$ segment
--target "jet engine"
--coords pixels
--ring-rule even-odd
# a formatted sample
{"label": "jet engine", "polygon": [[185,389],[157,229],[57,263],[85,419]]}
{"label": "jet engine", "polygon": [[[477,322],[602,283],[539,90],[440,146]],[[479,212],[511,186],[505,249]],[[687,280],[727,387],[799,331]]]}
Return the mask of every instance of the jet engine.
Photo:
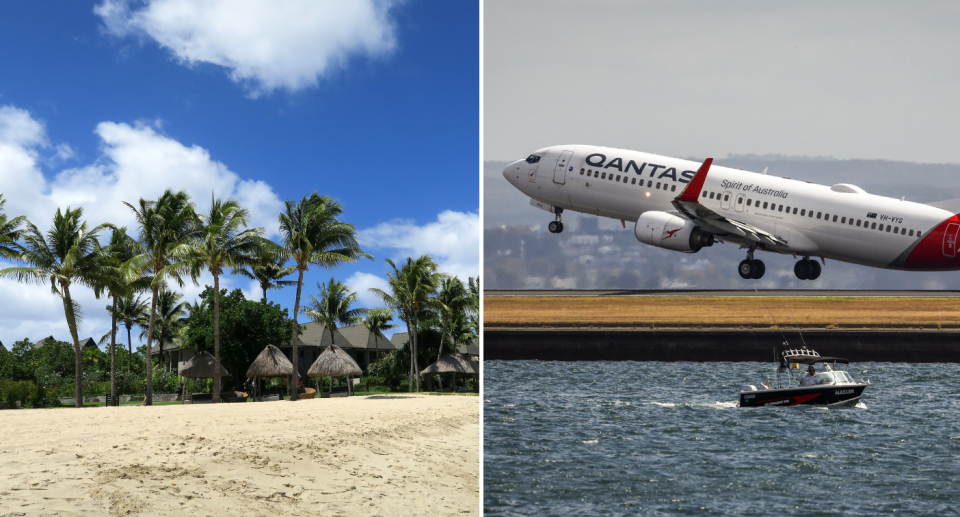
{"label": "jet engine", "polygon": [[714,238],[712,234],[702,231],[700,227],[691,221],[670,213],[659,211],[649,211],[642,214],[635,225],[635,236],[641,243],[682,252],[693,253],[697,252],[703,247],[713,246]]}

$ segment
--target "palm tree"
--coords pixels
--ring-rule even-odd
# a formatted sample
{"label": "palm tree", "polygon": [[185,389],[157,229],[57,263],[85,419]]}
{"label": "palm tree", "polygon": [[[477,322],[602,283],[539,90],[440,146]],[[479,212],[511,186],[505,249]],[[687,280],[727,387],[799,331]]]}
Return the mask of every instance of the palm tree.
{"label": "palm tree", "polygon": [[[279,219],[283,246],[289,255],[295,262],[298,273],[297,288],[291,333],[292,357],[296,363],[299,326],[297,322],[304,274],[311,264],[326,269],[330,269],[346,262],[354,262],[360,257],[366,257],[372,260],[372,256],[362,251],[356,239],[354,226],[337,220],[342,212],[342,206],[332,198],[314,193],[310,196],[305,196],[298,202],[287,200],[285,204],[285,211],[279,215]],[[291,400],[296,400],[296,378],[290,384]]]}
{"label": "palm tree", "polygon": [[363,308],[350,309],[350,307],[357,299],[357,293],[351,293],[348,286],[331,278],[329,284],[317,283],[320,300],[311,295],[306,307],[301,307],[301,312],[309,317],[316,323],[323,325],[331,334],[331,342],[335,345],[335,334],[339,324],[345,326],[354,325],[362,321],[362,315],[366,314],[367,309]]}
{"label": "palm tree", "polygon": [[[284,249],[273,249],[266,245],[261,248],[260,252],[253,256],[253,263],[248,267],[235,268],[232,273],[244,276],[258,282],[263,292],[263,303],[267,304],[267,291],[271,289],[279,289],[283,287],[295,285],[295,281],[282,279],[296,271],[296,265],[284,267],[288,259]],[[268,241],[264,244],[274,244]]]}
{"label": "palm tree", "polygon": [[121,268],[122,264],[133,258],[139,250],[137,244],[126,232],[126,227],[118,228],[108,224],[112,230],[111,239],[107,247],[100,248],[105,264],[109,265],[108,273],[102,278],[102,283],[96,286],[95,293],[98,298],[104,289],[112,300],[112,306],[105,307],[112,318],[111,329],[109,333],[110,339],[111,374],[111,399],[116,401],[116,357],[115,353],[116,341],[118,299],[130,296],[137,292],[145,290],[148,286],[148,279],[144,277],[130,279]]}
{"label": "palm tree", "polygon": [[134,213],[140,230],[140,246],[143,252],[127,262],[124,267],[130,270],[130,274],[142,274],[149,271],[152,275],[150,286],[152,295],[147,335],[147,341],[145,405],[152,405],[153,380],[152,375],[152,363],[149,355],[152,345],[158,294],[167,277],[175,279],[179,285],[183,286],[182,275],[188,271],[187,265],[183,260],[190,247],[189,243],[197,234],[198,220],[188,194],[184,191],[174,192],[167,189],[156,202],[140,199],[137,207],[124,202]]}
{"label": "palm tree", "polygon": [[447,335],[452,337],[452,328],[454,321],[457,317],[466,313],[470,304],[467,290],[459,278],[446,276],[440,279],[435,299],[440,318],[441,338],[438,349],[437,362],[442,357]]}
{"label": "palm tree", "polygon": [[3,212],[3,207],[6,202],[0,193],[0,257],[7,258],[16,258],[17,250],[15,243],[19,240],[21,232],[19,228],[26,220],[26,216],[20,216],[9,219]]}
{"label": "palm tree", "polygon": [[369,290],[382,299],[387,305],[396,309],[400,317],[406,324],[408,331],[411,359],[409,378],[410,382],[409,390],[413,391],[415,383],[418,393],[420,389],[420,373],[417,362],[417,333],[421,311],[437,306],[432,296],[443,274],[437,272],[438,266],[429,255],[423,255],[416,260],[408,257],[407,262],[399,269],[391,259],[385,259],[392,269],[387,273],[391,294],[373,287]]}
{"label": "palm tree", "polygon": [[[184,296],[163,284],[158,293],[153,329],[153,339],[159,343],[158,358],[162,361],[163,344],[173,341],[179,330],[183,325],[182,319],[185,313],[188,303],[180,301]],[[147,348],[147,362],[148,368],[152,369],[151,349]],[[140,334],[141,341],[147,334],[147,329],[143,329]]]}
{"label": "palm tree", "polygon": [[[214,276],[214,295],[213,300],[215,361],[219,365],[219,279],[224,267],[236,269],[252,263],[251,257],[262,249],[262,228],[246,229],[249,211],[240,207],[239,202],[234,199],[223,200],[211,198],[211,207],[207,214],[202,215],[198,233],[191,243],[187,256],[192,276],[196,278],[204,268]],[[213,402],[220,403],[220,369],[215,367]]]}
{"label": "palm tree", "polygon": [[132,361],[132,343],[131,332],[134,325],[145,327],[149,325],[149,312],[145,301],[139,296],[135,298],[131,295],[117,299],[115,308],[112,313],[116,320],[124,325],[127,331],[128,337],[128,356],[127,371],[130,372]]}
{"label": "palm tree", "polygon": [[469,323],[474,335],[479,335],[480,292],[480,278],[478,275],[476,278],[470,277],[468,279],[469,301]]}
{"label": "palm tree", "polygon": [[90,230],[82,219],[83,208],[72,210],[68,206],[65,211],[57,210],[53,220],[53,225],[45,237],[34,224],[26,221],[26,231],[21,235],[24,244],[12,243],[12,250],[17,260],[30,265],[25,267],[13,267],[0,270],[0,278],[13,277],[19,282],[30,282],[41,284],[49,281],[53,293],[61,297],[69,330],[73,340],[76,358],[75,371],[75,385],[76,407],[82,407],[82,354],[77,333],[82,314],[80,306],[71,297],[70,286],[75,283],[91,287],[98,285],[106,269],[99,249],[98,234],[105,226],[98,226]]}
{"label": "palm tree", "polygon": [[383,331],[398,327],[390,322],[393,317],[394,311],[389,308],[375,308],[367,311],[366,317],[363,322],[364,326],[373,334],[375,346],[375,360],[379,358],[379,352],[378,343],[379,339],[387,339]]}

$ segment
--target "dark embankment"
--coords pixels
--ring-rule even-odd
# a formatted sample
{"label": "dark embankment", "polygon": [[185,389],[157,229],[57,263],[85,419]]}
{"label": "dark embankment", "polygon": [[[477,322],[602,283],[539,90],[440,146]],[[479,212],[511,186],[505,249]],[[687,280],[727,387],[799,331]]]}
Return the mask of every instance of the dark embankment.
{"label": "dark embankment", "polygon": [[[742,330],[738,329],[590,330],[491,329],[484,331],[484,360],[552,360],[569,361],[592,360],[677,361],[774,361],[774,348],[783,341],[780,331],[773,329]],[[784,330],[783,334],[793,349],[805,344],[822,355],[846,357],[853,362],[960,362],[960,330],[803,330],[803,341],[796,330]]]}

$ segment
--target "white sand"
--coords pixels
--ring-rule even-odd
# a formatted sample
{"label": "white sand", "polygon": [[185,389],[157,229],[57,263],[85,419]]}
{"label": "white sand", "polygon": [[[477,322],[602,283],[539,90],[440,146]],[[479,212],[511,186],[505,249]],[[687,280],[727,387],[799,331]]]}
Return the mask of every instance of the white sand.
{"label": "white sand", "polygon": [[381,396],[254,403],[70,409],[0,410],[0,515],[320,515],[454,515],[479,514],[479,396]]}

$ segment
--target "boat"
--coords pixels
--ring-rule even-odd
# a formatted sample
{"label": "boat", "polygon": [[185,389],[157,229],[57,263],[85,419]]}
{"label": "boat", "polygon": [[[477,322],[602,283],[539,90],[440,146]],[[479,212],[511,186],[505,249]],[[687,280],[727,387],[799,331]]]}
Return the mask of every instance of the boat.
{"label": "boat", "polygon": [[[776,388],[769,382],[758,387],[754,385],[741,385],[739,393],[739,407],[812,405],[845,406],[854,406],[858,404],[870,381],[855,380],[849,372],[839,369],[837,365],[848,365],[849,361],[845,358],[821,356],[814,350],[804,348],[783,350],[780,355],[777,373]],[[813,365],[816,370],[815,377],[803,386],[798,375],[801,365]],[[785,372],[789,372],[789,379],[781,383],[781,375]]]}

